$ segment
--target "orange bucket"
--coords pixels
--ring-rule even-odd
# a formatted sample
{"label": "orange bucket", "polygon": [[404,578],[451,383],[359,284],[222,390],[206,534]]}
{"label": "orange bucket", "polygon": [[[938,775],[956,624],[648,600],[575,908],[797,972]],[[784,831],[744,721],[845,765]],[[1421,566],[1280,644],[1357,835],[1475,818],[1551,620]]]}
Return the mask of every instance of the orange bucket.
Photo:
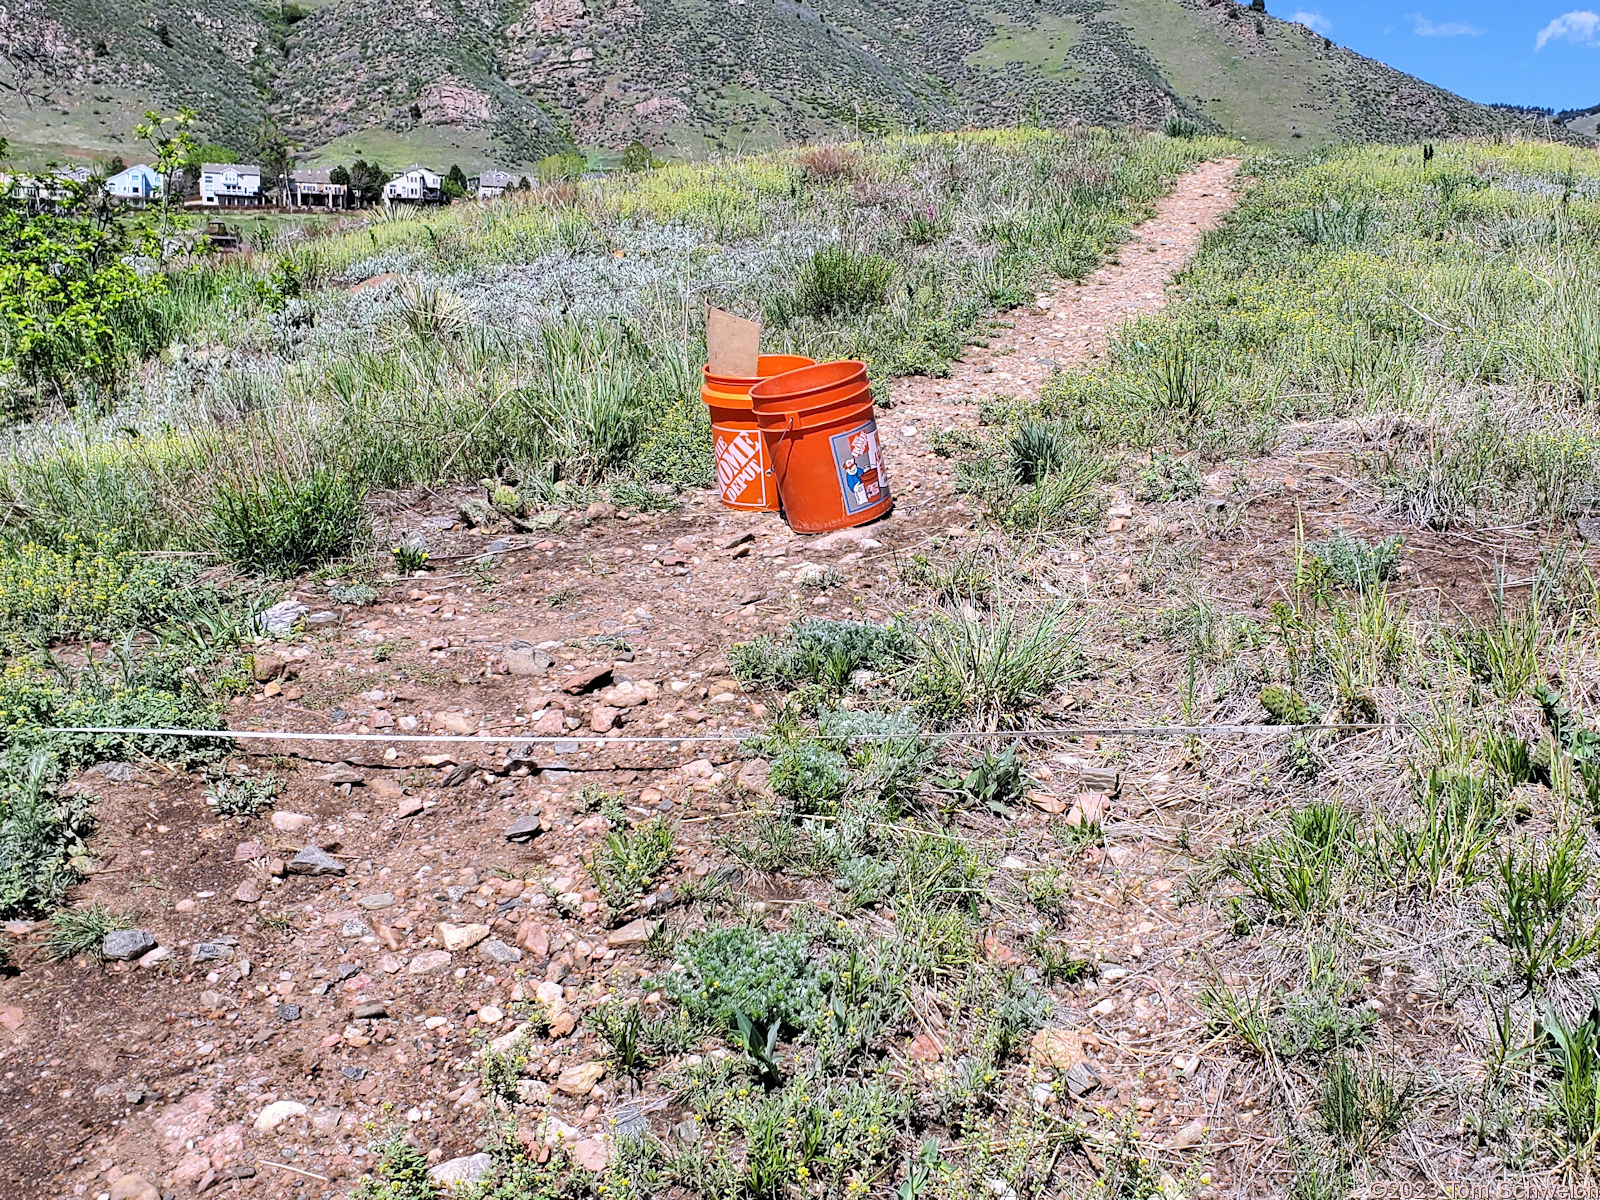
{"label": "orange bucket", "polygon": [[815,533],[857,526],[886,514],[892,505],[864,363],[841,361],[807,366],[764,380],[751,389],[750,396],[769,459],[773,462],[784,513],[795,532]]}
{"label": "orange bucket", "polygon": [[753,379],[713,374],[708,366],[703,369],[702,397],[710,411],[713,434],[713,451],[721,503],[732,509],[748,511],[779,511],[778,492],[765,442],[758,432],[750,397],[751,388],[763,379],[814,364],[814,359],[797,355],[763,355],[758,358],[758,376]]}

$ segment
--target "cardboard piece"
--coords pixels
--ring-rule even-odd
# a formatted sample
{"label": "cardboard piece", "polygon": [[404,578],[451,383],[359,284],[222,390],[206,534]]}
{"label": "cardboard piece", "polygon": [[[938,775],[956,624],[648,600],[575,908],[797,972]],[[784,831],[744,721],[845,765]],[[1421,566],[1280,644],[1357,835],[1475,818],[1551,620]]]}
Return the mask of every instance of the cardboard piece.
{"label": "cardboard piece", "polygon": [[755,378],[758,373],[761,326],[759,322],[743,319],[714,307],[707,307],[706,330],[709,370],[714,374],[738,378]]}

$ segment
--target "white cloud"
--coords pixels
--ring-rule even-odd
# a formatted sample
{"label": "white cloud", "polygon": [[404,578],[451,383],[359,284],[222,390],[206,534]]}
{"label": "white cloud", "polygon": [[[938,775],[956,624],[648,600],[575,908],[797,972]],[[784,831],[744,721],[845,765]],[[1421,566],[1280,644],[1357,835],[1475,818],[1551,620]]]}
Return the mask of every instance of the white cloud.
{"label": "white cloud", "polygon": [[1320,12],[1300,10],[1294,13],[1289,19],[1291,23],[1299,23],[1316,32],[1325,36],[1331,32],[1333,28],[1332,22],[1323,16]]}
{"label": "white cloud", "polygon": [[1444,37],[1481,36],[1483,30],[1463,22],[1453,21],[1435,22],[1419,14],[1412,14],[1414,34],[1423,37]]}
{"label": "white cloud", "polygon": [[1536,50],[1541,50],[1552,40],[1563,39],[1592,46],[1600,46],[1600,14],[1585,10],[1574,10],[1556,18],[1540,31],[1537,37]]}

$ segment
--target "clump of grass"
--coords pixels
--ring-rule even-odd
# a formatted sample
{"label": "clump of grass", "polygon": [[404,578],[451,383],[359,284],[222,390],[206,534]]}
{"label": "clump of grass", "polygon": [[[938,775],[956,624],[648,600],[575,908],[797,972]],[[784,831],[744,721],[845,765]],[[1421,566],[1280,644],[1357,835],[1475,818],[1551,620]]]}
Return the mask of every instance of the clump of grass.
{"label": "clump of grass", "polygon": [[1591,1158],[1600,1139],[1600,1002],[1596,1002],[1582,1021],[1570,1023],[1552,1009],[1546,1009],[1541,1026],[1543,1056],[1555,1069],[1559,1077],[1551,1096],[1551,1106],[1570,1143],[1583,1158]]}
{"label": "clump of grass", "polygon": [[97,958],[101,956],[105,937],[110,932],[131,928],[133,922],[130,915],[109,910],[97,902],[86,908],[61,909],[50,918],[51,932],[48,945],[51,957],[61,960],[87,953]]}
{"label": "clump of grass", "polygon": [[614,832],[607,834],[602,844],[586,865],[609,910],[615,915],[624,911],[657,881],[671,862],[674,849],[673,831],[664,818],[656,817],[642,824],[630,833]]}
{"label": "clump of grass", "polygon": [[893,272],[892,263],[875,253],[855,251],[845,246],[836,244],[817,250],[801,270],[789,295],[789,302],[796,313],[818,320],[859,317],[883,306]]}
{"label": "clump of grass", "polygon": [[1356,825],[1350,814],[1337,804],[1313,803],[1291,813],[1288,830],[1265,838],[1241,854],[1232,854],[1225,862],[1225,870],[1243,885],[1247,893],[1273,913],[1298,919],[1324,914],[1343,893],[1357,849]]}
{"label": "clump of grass", "polygon": [[56,907],[65,899],[68,889],[82,877],[80,868],[87,849],[85,840],[92,829],[90,798],[85,795],[62,797],[55,794],[56,760],[41,751],[24,758],[14,751],[0,762],[0,919],[27,917]]}
{"label": "clump of grass", "polygon": [[1403,1128],[1413,1106],[1411,1079],[1396,1081],[1382,1063],[1372,1059],[1359,1063],[1344,1054],[1338,1054],[1328,1064],[1317,1101],[1317,1116],[1322,1129],[1338,1143],[1346,1155],[1366,1155]]}
{"label": "clump of grass", "polygon": [[237,479],[219,484],[211,510],[210,529],[219,550],[229,561],[246,570],[273,576],[287,576],[347,554],[356,542],[363,518],[363,490],[350,476],[330,469],[316,469],[297,479],[280,473],[257,479]]}
{"label": "clump of grass", "polygon": [[1034,616],[1003,604],[987,615],[965,608],[943,611],[918,628],[918,653],[907,687],[922,709],[942,718],[966,714],[992,728],[1016,726],[1026,711],[1049,699],[1077,668],[1079,657],[1076,630],[1067,625],[1064,611],[1052,609]]}

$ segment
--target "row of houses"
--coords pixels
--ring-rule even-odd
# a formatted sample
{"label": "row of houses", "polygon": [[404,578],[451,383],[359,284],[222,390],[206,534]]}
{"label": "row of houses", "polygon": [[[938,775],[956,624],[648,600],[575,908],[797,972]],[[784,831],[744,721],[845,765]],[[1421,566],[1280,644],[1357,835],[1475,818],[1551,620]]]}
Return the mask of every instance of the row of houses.
{"label": "row of houses", "polygon": [[[201,165],[198,185],[199,197],[185,204],[205,208],[257,207],[275,202],[291,210],[345,211],[360,205],[349,183],[333,181],[331,169],[300,169],[289,171],[276,195],[263,190],[261,169],[258,165],[205,163]],[[383,187],[382,196],[385,204],[443,204],[445,175],[420,165],[400,171]],[[92,175],[87,167],[59,170],[47,175],[0,175],[0,184],[8,184],[21,199],[47,204],[66,200],[65,182],[86,184]],[[162,176],[147,164],[135,164],[103,181],[107,195],[132,204],[144,204],[159,199],[163,190]],[[480,200],[497,199],[508,191],[529,186],[528,176],[492,170],[466,178],[466,193]]]}

